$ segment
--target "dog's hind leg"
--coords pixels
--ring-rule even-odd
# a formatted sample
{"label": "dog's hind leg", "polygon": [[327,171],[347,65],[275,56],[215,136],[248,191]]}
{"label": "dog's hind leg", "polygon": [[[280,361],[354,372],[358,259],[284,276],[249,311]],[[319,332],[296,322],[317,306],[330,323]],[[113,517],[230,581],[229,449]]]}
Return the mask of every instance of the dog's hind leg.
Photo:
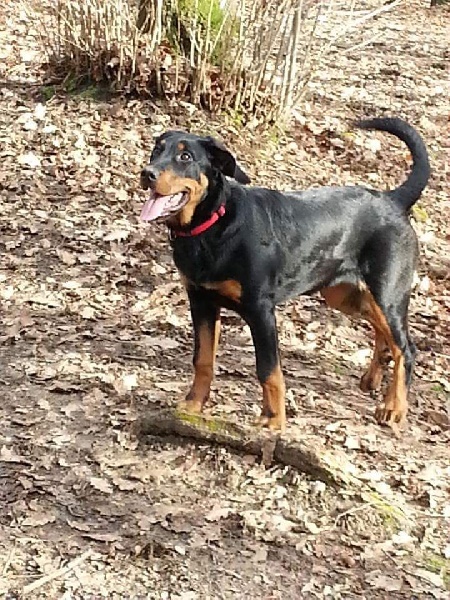
{"label": "dog's hind leg", "polygon": [[[329,306],[351,316],[359,316],[370,322],[375,330],[375,349],[372,361],[360,384],[364,391],[378,388],[381,384],[386,350],[389,350],[394,362],[393,376],[384,399],[375,412],[378,422],[394,426],[404,420],[408,407],[407,397],[413,371],[415,348],[407,332],[407,311],[410,292],[399,293],[402,286],[391,276],[394,281],[389,284],[389,269],[385,278],[381,277],[378,269],[378,277],[371,289],[363,282],[356,286],[345,283],[320,290],[322,295]],[[383,282],[380,286],[377,282]]]}
{"label": "dog's hind leg", "polygon": [[374,391],[380,389],[382,382],[385,368],[387,365],[390,359],[389,347],[382,332],[374,326],[375,339],[373,356],[369,367],[360,380],[360,389],[364,392]]}
{"label": "dog's hind leg", "polygon": [[384,337],[394,362],[393,373],[387,392],[381,404],[377,407],[375,415],[379,423],[394,426],[403,421],[406,416],[408,408],[408,402],[407,398],[412,376],[415,358],[415,347],[408,333],[407,315],[409,300],[409,289],[405,289],[403,278],[398,278],[387,268],[384,273],[385,277],[381,277],[379,271],[375,284],[369,285],[370,290],[365,293],[362,313],[376,328]]}
{"label": "dog's hind leg", "polygon": [[[369,303],[365,302],[365,297],[367,290],[365,284],[355,285],[347,283],[342,283],[335,286],[325,288],[320,291],[328,306],[352,317],[364,317],[370,319],[370,314],[361,314],[370,307]],[[365,392],[379,389],[382,383],[384,367],[387,363],[386,358],[388,347],[385,337],[375,321],[370,322],[374,328],[375,336],[375,343],[373,357],[368,369],[362,377],[360,383],[360,388]]]}
{"label": "dog's hind leg", "polygon": [[381,404],[377,407],[375,415],[378,423],[392,425],[402,422],[406,416],[408,408],[408,402],[407,398],[412,376],[415,354],[414,346],[410,341],[406,329],[406,324],[400,315],[394,317],[389,311],[381,309],[378,305],[374,305],[372,310],[378,314],[379,324],[387,341],[394,363],[392,378],[386,394]]}

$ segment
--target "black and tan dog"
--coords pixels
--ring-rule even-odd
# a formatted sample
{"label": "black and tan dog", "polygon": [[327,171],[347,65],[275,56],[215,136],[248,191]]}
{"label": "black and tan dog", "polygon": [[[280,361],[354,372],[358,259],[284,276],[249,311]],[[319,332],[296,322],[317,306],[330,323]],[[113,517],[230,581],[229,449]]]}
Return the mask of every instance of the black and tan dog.
{"label": "black and tan dog", "polygon": [[350,315],[366,319],[374,327],[375,345],[372,362],[360,382],[364,392],[381,386],[386,351],[394,361],[392,378],[383,401],[376,409],[377,422],[394,426],[405,418],[408,407],[407,397],[414,365],[415,347],[408,331],[408,304],[418,252],[417,240],[407,214],[426,186],[430,173],[427,151],[418,133],[399,118],[363,120],[355,125],[361,128],[386,131],[405,141],[412,155],[413,167],[408,179],[395,190],[382,192],[360,187],[327,187],[295,192],[283,192],[247,186],[249,179],[226,148],[214,139],[170,130],[158,138],[148,165],[142,171],[141,184],[151,192],[140,214],[143,221],[164,219],[169,227],[174,259],[188,293],[195,336],[194,377],[191,389],[183,404],[189,411],[200,412],[209,396],[219,335],[221,306],[238,312],[250,327],[256,354],[256,367],[263,394],[261,424],[274,429],[285,430],[285,386],[280,362],[275,315],[276,305],[296,295],[320,292],[329,306]]}

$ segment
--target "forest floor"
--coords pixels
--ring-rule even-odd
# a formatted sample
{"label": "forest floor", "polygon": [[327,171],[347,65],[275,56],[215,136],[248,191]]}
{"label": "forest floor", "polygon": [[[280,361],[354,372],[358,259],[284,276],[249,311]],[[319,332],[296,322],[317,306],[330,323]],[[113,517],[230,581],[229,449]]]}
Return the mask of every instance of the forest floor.
{"label": "forest floor", "polygon": [[[6,598],[146,598],[162,600],[346,598],[351,599],[448,599],[450,580],[450,421],[449,160],[448,33],[449,11],[412,0],[370,22],[376,42],[348,53],[338,50],[324,61],[289,135],[256,139],[181,103],[95,99],[86,95],[56,95],[45,100],[35,26],[12,1],[0,7],[0,73],[1,235],[0,296],[3,326],[0,335],[0,595]],[[401,183],[409,168],[409,154],[389,135],[347,132],[351,118],[384,114],[403,116],[424,135],[434,172],[413,219],[421,244],[421,260],[411,305],[411,331],[419,350],[407,428],[399,437],[374,422],[375,400],[359,392],[358,381],[371,355],[371,329],[325,308],[319,297],[301,298],[280,307],[278,318],[288,402],[288,436],[345,453],[361,486],[335,489],[285,466],[265,467],[254,457],[199,443],[136,437],[134,425],[144,414],[177,401],[189,387],[192,337],[185,294],[173,264],[164,226],[138,222],[143,199],[138,174],[149,154],[155,134],[174,126],[222,136],[256,184],[287,189],[330,184],[364,183],[381,189]],[[254,355],[248,330],[233,314],[226,314],[218,361],[218,371],[208,412],[249,423],[260,410],[260,394],[254,374]]]}

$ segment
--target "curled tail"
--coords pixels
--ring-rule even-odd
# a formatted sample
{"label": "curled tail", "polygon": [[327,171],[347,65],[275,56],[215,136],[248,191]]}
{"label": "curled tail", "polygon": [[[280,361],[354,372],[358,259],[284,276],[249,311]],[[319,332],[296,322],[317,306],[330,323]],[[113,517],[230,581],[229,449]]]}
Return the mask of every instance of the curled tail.
{"label": "curled tail", "polygon": [[421,137],[415,129],[404,121],[398,118],[374,118],[355,122],[354,125],[360,129],[385,131],[397,137],[406,144],[411,153],[413,161],[413,165],[410,174],[403,184],[387,193],[407,212],[419,198],[423,190],[426,186],[430,176],[430,166],[427,149]]}

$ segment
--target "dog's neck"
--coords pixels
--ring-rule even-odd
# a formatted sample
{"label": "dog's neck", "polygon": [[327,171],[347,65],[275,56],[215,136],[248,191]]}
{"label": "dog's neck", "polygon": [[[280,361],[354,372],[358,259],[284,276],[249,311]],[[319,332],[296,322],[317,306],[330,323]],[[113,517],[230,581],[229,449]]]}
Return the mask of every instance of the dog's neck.
{"label": "dog's neck", "polygon": [[218,221],[226,213],[226,205],[231,193],[230,185],[226,178],[221,174],[217,174],[213,179],[211,176],[209,185],[203,197],[195,208],[191,221],[182,227],[176,215],[167,223],[172,237],[189,237],[199,235],[208,229]]}
{"label": "dog's neck", "polygon": [[188,230],[178,230],[170,228],[172,238],[181,237],[194,237],[200,235],[206,231],[216,223],[219,219],[225,215],[226,211],[225,204],[221,204],[218,209],[211,214],[210,217],[198,225]]}

